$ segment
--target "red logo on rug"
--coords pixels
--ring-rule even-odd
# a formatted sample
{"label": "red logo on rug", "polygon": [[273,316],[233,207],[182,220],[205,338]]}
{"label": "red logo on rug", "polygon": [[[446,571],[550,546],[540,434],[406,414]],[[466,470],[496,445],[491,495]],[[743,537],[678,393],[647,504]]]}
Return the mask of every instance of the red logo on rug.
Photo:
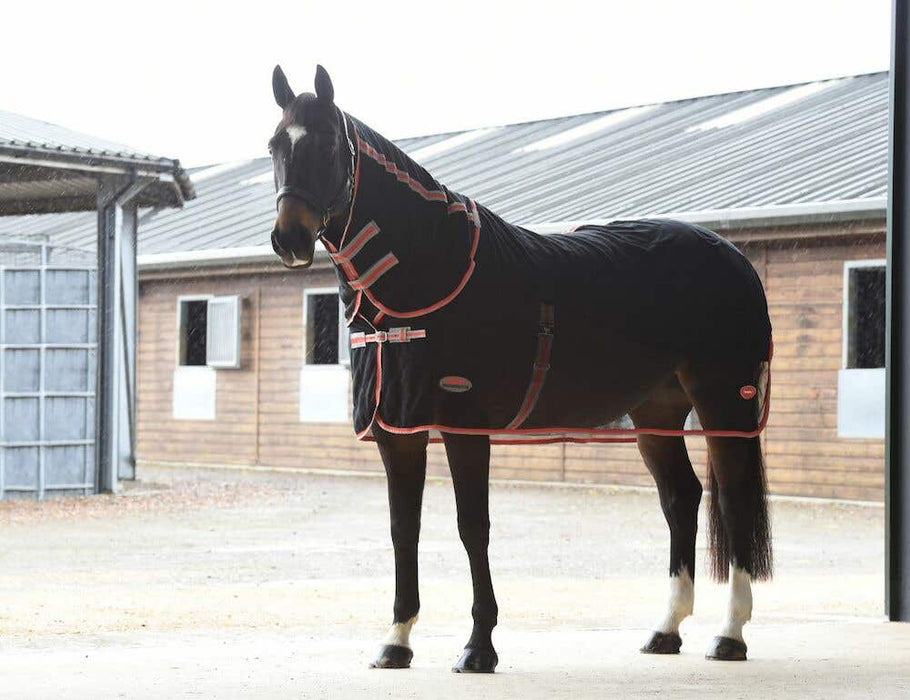
{"label": "red logo on rug", "polygon": [[462,393],[466,392],[472,388],[472,382],[466,378],[457,376],[444,376],[439,381],[439,385],[443,390],[455,393]]}
{"label": "red logo on rug", "polygon": [[756,396],[757,392],[756,386],[750,385],[746,385],[741,387],[740,394],[742,398],[748,400],[752,399]]}

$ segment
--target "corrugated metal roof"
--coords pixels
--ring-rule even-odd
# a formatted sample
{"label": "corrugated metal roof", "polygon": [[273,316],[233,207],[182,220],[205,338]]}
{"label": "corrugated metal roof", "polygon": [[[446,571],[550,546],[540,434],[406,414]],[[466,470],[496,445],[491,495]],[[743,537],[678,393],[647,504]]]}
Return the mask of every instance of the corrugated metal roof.
{"label": "corrugated metal roof", "polygon": [[149,155],[126,146],[71,130],[65,127],[2,110],[0,110],[0,143],[91,154],[113,156],[154,161],[164,161],[168,160]]}
{"label": "corrugated metal roof", "polygon": [[[548,223],[709,210],[735,210],[829,204],[856,212],[865,201],[877,210],[887,190],[888,73],[877,73],[834,80],[820,87],[792,93],[793,85],[656,104],[620,120],[609,120],[610,111],[504,126],[461,141],[457,148],[425,149],[425,165],[444,185],[473,197],[510,221],[533,227]],[[267,245],[274,218],[274,190],[268,157],[193,172],[200,177],[197,198],[178,211],[147,212],[140,226],[139,253],[146,254]],[[92,240],[95,221],[66,215],[0,220],[0,232],[48,233],[69,246]],[[468,131],[399,140],[398,145],[412,154]],[[554,137],[587,124],[572,141]],[[548,148],[527,149],[546,140],[558,144]]]}
{"label": "corrugated metal roof", "polygon": [[0,109],[0,214],[29,210],[40,211],[70,211],[94,208],[98,173],[135,173],[151,176],[154,180],[139,197],[138,202],[156,206],[180,206],[185,199],[191,199],[195,193],[191,182],[178,160],[151,155],[128,147],[53,124]]}

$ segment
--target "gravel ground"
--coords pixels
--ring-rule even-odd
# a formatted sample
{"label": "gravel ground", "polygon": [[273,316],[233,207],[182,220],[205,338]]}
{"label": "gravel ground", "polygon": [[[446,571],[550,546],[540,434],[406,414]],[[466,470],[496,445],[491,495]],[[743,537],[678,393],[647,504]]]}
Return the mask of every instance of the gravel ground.
{"label": "gravel ground", "polygon": [[[142,467],[140,480],[114,496],[0,503],[0,650],[26,664],[52,660],[75,673],[65,686],[52,679],[53,697],[83,697],[77,690],[100,687],[101,677],[76,673],[83,656],[131,667],[130,649],[171,664],[170,652],[191,659],[217,648],[252,659],[256,647],[292,665],[305,648],[329,676],[308,679],[312,689],[368,662],[391,619],[393,580],[384,479],[282,472]],[[632,655],[665,603],[668,537],[655,493],[601,488],[552,488],[497,484],[493,486],[491,563],[500,605],[499,647],[504,672],[534,659],[533,647],[559,641],[560,663],[615,663],[590,658],[591,648],[573,652],[562,644],[590,644],[599,632]],[[755,615],[746,630],[752,658],[773,657],[781,640],[804,645],[811,629],[825,640],[824,625],[846,625],[864,636],[871,629],[902,629],[897,647],[910,656],[906,627],[879,624],[883,606],[883,508],[781,499],[773,504],[776,581],[755,586]],[[413,635],[416,668],[428,660],[455,658],[470,629],[470,585],[466,558],[457,535],[451,484],[433,480],[427,485],[421,543],[421,619]],[[696,615],[683,626],[684,651],[700,655],[724,609],[724,590],[700,574],[696,586]],[[301,696],[293,674],[271,668],[291,696]],[[144,687],[151,697],[163,697],[159,680],[170,677],[159,669]],[[377,675],[368,674],[348,689],[368,691]],[[369,692],[390,696],[393,688],[383,680]],[[203,685],[196,697],[230,697]],[[699,537],[700,561],[706,543]],[[189,669],[209,668],[200,661]]]}

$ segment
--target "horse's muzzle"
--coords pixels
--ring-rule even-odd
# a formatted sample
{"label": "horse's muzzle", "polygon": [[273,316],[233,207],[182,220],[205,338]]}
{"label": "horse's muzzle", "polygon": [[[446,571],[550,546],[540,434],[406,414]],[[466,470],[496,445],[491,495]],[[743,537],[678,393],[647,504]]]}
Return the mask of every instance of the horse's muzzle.
{"label": "horse's muzzle", "polygon": [[273,249],[280,258],[285,267],[292,269],[305,269],[311,266],[314,258],[315,248],[314,242],[303,246],[301,239],[305,238],[309,239],[309,236],[293,236],[289,242],[287,236],[283,236],[276,227],[271,234],[271,241]]}

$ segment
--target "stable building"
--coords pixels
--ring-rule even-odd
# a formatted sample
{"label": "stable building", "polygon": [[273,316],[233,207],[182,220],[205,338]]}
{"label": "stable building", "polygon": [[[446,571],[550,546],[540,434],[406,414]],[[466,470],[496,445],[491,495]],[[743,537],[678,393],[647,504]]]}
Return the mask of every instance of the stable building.
{"label": "stable building", "polygon": [[[711,227],[739,246],[754,264],[767,290],[774,334],[770,423],[762,436],[772,493],[881,501],[884,487],[884,322],[885,216],[887,183],[888,75],[876,73],[801,85],[740,92],[499,127],[401,140],[398,145],[448,187],[470,196],[511,221],[546,234],[568,230],[577,224],[646,216],[681,218]],[[142,462],[262,465],[354,471],[382,470],[375,446],[355,441],[350,421],[349,342],[339,302],[335,274],[325,253],[306,271],[283,269],[268,244],[275,213],[271,161],[263,159],[215,165],[191,173],[198,196],[181,210],[148,209],[139,212],[138,459]],[[492,475],[497,478],[644,485],[652,483],[633,444],[561,445],[498,446],[493,449]],[[78,248],[91,244],[93,223],[77,213],[0,221],[0,230],[47,236],[57,244]],[[704,474],[704,440],[688,437],[695,467]],[[431,472],[446,473],[443,449],[431,446]]]}

